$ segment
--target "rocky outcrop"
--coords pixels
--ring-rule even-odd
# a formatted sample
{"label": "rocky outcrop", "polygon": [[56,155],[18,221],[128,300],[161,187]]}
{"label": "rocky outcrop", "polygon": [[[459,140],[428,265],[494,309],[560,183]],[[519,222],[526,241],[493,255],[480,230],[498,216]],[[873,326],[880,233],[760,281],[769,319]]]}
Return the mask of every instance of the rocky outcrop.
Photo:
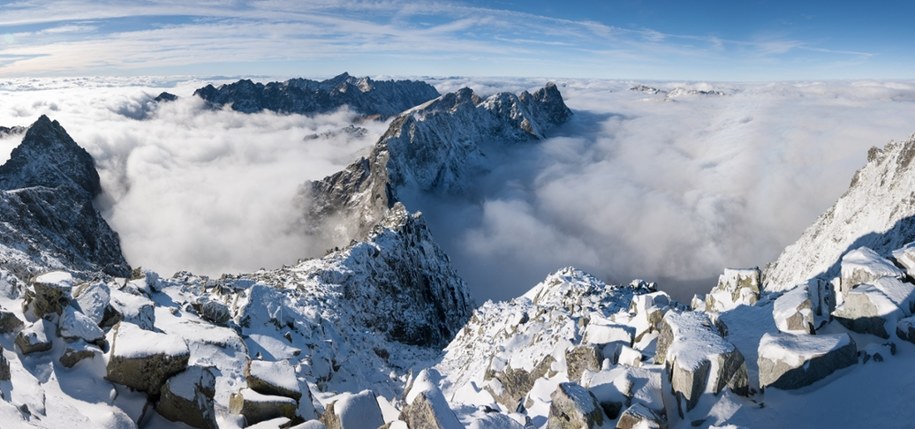
{"label": "rocky outcrop", "polygon": [[131,272],[122,254],[117,234],[113,232],[91,203],[101,191],[99,177],[92,157],[74,142],[59,123],[42,115],[29,129],[20,145],[13,150],[8,161],[0,167],[0,218],[5,219],[0,225],[0,245],[8,247],[39,266],[53,266],[86,271],[102,271],[114,275],[127,276]]}
{"label": "rocky outcrop", "polygon": [[384,419],[374,393],[370,390],[364,390],[356,394],[345,393],[336,401],[328,405],[322,417],[322,421],[327,429],[342,429],[377,428],[384,425]]}
{"label": "rocky outcrop", "polygon": [[678,395],[680,415],[695,407],[701,395],[707,391],[716,394],[726,387],[739,394],[746,394],[748,390],[748,375],[743,356],[737,348],[721,336],[708,317],[704,313],[690,312],[668,312],[663,319],[657,346],[656,361],[665,365],[669,375],[672,389]]}
{"label": "rocky outcrop", "polygon": [[551,394],[551,403],[546,428],[551,429],[584,429],[599,428],[604,425],[605,417],[597,399],[587,390],[575,383],[560,383],[556,390]]}
{"label": "rocky outcrop", "polygon": [[158,396],[163,385],[168,378],[185,370],[187,366],[190,355],[187,345],[182,339],[164,334],[148,331],[128,322],[120,322],[112,328],[113,338],[105,378],[111,381],[145,392],[154,397]]}
{"label": "rocky outcrop", "polygon": [[568,120],[572,113],[565,105],[557,87],[551,83],[533,93],[523,92],[519,95],[503,93],[482,99],[467,88],[447,94],[403,114],[395,119],[368,156],[355,162],[342,171],[319,181],[307,183],[302,194],[304,205],[309,212],[308,219],[334,219],[336,228],[344,228],[342,240],[361,238],[383,217],[387,209],[399,200],[397,192],[403,189],[418,192],[461,194],[471,178],[486,171],[485,153],[497,147],[544,138],[548,131]]}
{"label": "rocky outcrop", "polygon": [[156,411],[165,418],[174,421],[179,421],[196,428],[203,429],[218,429],[213,399],[215,393],[215,376],[210,368],[197,366],[192,366],[184,371],[170,378],[162,386],[159,400],[156,404]]}
{"label": "rocky outcrop", "polygon": [[826,377],[835,371],[857,363],[857,349],[854,341],[846,334],[824,335],[803,335],[781,334],[774,335],[764,334],[759,345],[759,387],[775,387],[781,389],[795,389],[807,386]]}
{"label": "rocky outcrop", "polygon": [[246,79],[217,88],[211,85],[195,90],[194,95],[206,100],[212,106],[218,108],[228,105],[233,110],[246,113],[252,113],[267,110],[279,113],[313,114],[330,112],[344,106],[363,115],[377,115],[384,117],[396,115],[409,108],[433,99],[439,95],[435,88],[425,82],[405,80],[397,81],[376,81],[368,77],[358,78],[344,73],[333,78],[322,81],[303,79],[293,79],[283,82],[256,83]]}

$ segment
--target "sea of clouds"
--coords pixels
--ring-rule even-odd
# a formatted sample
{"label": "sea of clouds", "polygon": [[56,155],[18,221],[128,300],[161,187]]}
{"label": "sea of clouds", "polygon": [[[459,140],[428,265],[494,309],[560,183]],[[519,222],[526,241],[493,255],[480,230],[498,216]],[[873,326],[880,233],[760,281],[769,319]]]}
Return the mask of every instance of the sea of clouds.
{"label": "sea of clouds", "polygon": [[[845,190],[854,171],[864,164],[867,148],[906,138],[915,131],[915,84],[908,82],[852,82],[725,84],[664,82],[647,84],[666,90],[677,88],[724,91],[722,96],[648,94],[628,90],[638,82],[580,80],[556,80],[575,116],[548,139],[490,154],[490,174],[476,178],[472,197],[405,195],[409,208],[423,211],[434,233],[478,299],[507,299],[523,293],[550,272],[570,264],[617,283],[639,277],[656,282],[680,299],[710,288],[723,267],[762,266],[770,261]],[[302,208],[293,203],[300,184],[338,171],[368,151],[388,126],[386,122],[361,120],[346,110],[314,117],[210,110],[190,94],[211,81],[192,79],[0,79],[0,126],[28,125],[43,113],[58,121],[96,158],[105,191],[97,205],[119,235],[129,263],[169,274],[182,269],[210,275],[275,267],[320,254],[334,243],[304,234]],[[429,79],[442,93],[468,85],[480,94],[538,88],[545,79]],[[332,133],[312,140],[305,136],[339,130],[353,123],[370,130],[364,138]],[[164,89],[181,96],[178,102],[153,106],[149,100]],[[5,159],[22,136],[0,139],[0,159]]]}

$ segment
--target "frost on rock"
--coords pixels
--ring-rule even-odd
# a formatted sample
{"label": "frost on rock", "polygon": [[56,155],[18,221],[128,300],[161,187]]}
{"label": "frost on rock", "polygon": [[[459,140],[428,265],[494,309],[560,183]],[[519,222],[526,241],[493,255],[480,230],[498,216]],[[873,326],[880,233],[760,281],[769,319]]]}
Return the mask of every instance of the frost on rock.
{"label": "frost on rock", "polygon": [[705,310],[711,312],[722,312],[730,310],[739,305],[752,305],[758,302],[761,283],[760,278],[760,271],[757,267],[752,269],[725,269],[724,273],[719,277],[718,284],[706,295],[705,304]]}
{"label": "frost on rock", "polygon": [[873,334],[887,339],[895,329],[897,321],[912,314],[913,306],[915,302],[915,286],[892,277],[882,277],[869,284],[859,285],[847,292],[841,305],[832,313],[836,320],[849,329],[856,332]]}
{"label": "frost on rock", "polygon": [[120,322],[112,328],[112,339],[106,375],[107,379],[147,393],[154,396],[159,395],[161,387],[169,377],[181,372],[187,368],[190,353],[185,341],[178,337],[144,330],[138,326],[128,322]]}
{"label": "frost on rock", "polygon": [[795,389],[807,386],[826,377],[835,371],[857,363],[857,349],[854,341],[846,334],[822,335],[764,334],[759,345],[759,387],[774,387],[782,389]]}
{"label": "frost on rock", "polygon": [[670,377],[672,390],[677,394],[680,404],[678,404],[681,415],[694,407],[703,393],[717,394],[726,387],[740,394],[746,394],[748,390],[748,375],[744,357],[738,349],[719,334],[706,314],[694,312],[668,312],[663,319],[655,360],[664,365]]}
{"label": "frost on rock", "polygon": [[384,420],[375,395],[371,390],[364,390],[356,394],[344,393],[335,401],[328,405],[324,414],[322,420],[327,429],[344,429],[377,428],[384,425]]}
{"label": "frost on rock", "polygon": [[575,383],[560,383],[557,388],[551,395],[551,400],[550,410],[547,422],[547,429],[584,429],[599,428],[604,425],[605,417],[597,399],[587,390]]}

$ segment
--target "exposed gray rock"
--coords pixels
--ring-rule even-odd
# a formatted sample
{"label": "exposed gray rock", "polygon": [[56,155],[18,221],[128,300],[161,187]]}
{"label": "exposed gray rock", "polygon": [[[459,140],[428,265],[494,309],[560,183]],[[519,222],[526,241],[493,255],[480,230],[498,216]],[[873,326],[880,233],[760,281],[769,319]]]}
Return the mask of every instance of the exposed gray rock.
{"label": "exposed gray rock", "polygon": [[10,366],[8,361],[4,355],[4,349],[0,346],[0,381],[10,380],[11,376]]}
{"label": "exposed gray rock", "polygon": [[594,395],[581,386],[575,383],[560,383],[556,390],[551,394],[551,404],[546,428],[551,429],[568,429],[599,428],[603,426],[605,419],[602,409]]}
{"label": "exposed gray rock", "polygon": [[748,394],[748,375],[744,357],[736,347],[721,336],[706,314],[694,312],[678,312],[670,311],[664,317],[657,346],[656,361],[664,364],[670,377],[672,390],[678,395],[679,411],[681,415],[694,407],[708,386],[710,393],[716,394],[726,387],[739,394]]}
{"label": "exposed gray rock", "polygon": [[71,368],[81,361],[87,359],[91,359],[97,356],[101,356],[102,352],[98,346],[88,344],[82,341],[68,344],[66,349],[59,359],[59,361],[65,368]]}
{"label": "exposed gray rock", "polygon": [[811,384],[824,378],[835,371],[857,363],[857,351],[855,343],[847,334],[823,335],[803,335],[781,334],[772,335],[767,333],[763,335],[758,348],[759,382],[762,388],[771,386],[782,389],[797,389]]}
{"label": "exposed gray rock", "polygon": [[162,386],[159,400],[156,405],[156,410],[164,417],[170,420],[183,422],[193,427],[203,429],[217,429],[218,425],[216,421],[213,398],[215,394],[215,376],[209,367],[191,366],[187,370],[172,377]]}
{"label": "exposed gray rock", "polygon": [[663,416],[658,415],[655,411],[639,403],[635,403],[624,411],[617,422],[616,429],[662,429],[667,427],[666,420]]}
{"label": "exposed gray rock", "polygon": [[[532,388],[536,380],[549,374],[552,365],[555,360],[551,355],[547,355],[541,361],[533,370],[529,371],[507,367],[500,371],[489,370],[486,375],[486,379],[491,381],[484,386],[485,390],[490,393],[497,402],[507,409],[513,410],[522,398],[526,397]],[[497,384],[496,389],[490,384]]]}
{"label": "exposed gray rock", "polygon": [[23,354],[28,354],[47,351],[52,348],[52,344],[47,334],[46,319],[39,319],[38,321],[20,331],[16,338],[15,343]]}
{"label": "exposed gray rock", "polygon": [[286,361],[264,361],[252,360],[247,363],[244,373],[247,381],[248,387],[262,394],[284,396],[298,400],[302,397],[302,393],[299,389],[299,385],[294,368]]}
{"label": "exposed gray rock", "polygon": [[399,417],[410,428],[449,429],[461,429],[463,426],[447,402],[443,394],[436,384],[441,376],[433,369],[425,369],[417,375],[405,397],[407,404],[403,409]]}
{"label": "exposed gray rock", "polygon": [[869,284],[858,285],[846,293],[842,304],[837,307],[833,314],[836,319],[847,328],[856,332],[873,334],[885,338],[889,338],[891,332],[895,330],[896,324],[899,320],[911,314],[913,301],[915,297],[915,286],[891,277],[882,277]]}
{"label": "exposed gray rock", "polygon": [[566,358],[568,379],[572,381],[578,382],[581,378],[582,373],[586,370],[597,371],[601,369],[603,358],[600,347],[592,345],[579,345],[571,348],[566,351]]}
{"label": "exposed gray rock", "polygon": [[739,305],[753,305],[758,301],[761,284],[760,278],[761,274],[758,268],[750,269],[725,269],[723,274],[719,277],[718,284],[705,296],[706,311],[715,312],[723,312],[734,308]]}
{"label": "exposed gray rock", "polygon": [[72,276],[68,273],[64,272],[51,272],[35,277],[26,291],[23,303],[23,309],[27,316],[39,319],[49,314],[55,314],[60,315],[64,307],[68,306],[71,296],[71,291],[73,280]]}
{"label": "exposed gray rock", "polygon": [[[251,389],[246,388],[230,395],[229,408],[229,412],[233,414],[238,414],[243,415],[248,426],[263,421],[279,417],[285,417],[291,419],[295,418],[298,405],[294,399],[281,396],[263,395]],[[332,409],[328,406],[328,410]]]}
{"label": "exposed gray rock", "polygon": [[197,311],[203,319],[221,326],[225,326],[231,319],[232,315],[229,309],[226,305],[214,300],[207,300],[197,306]]}
{"label": "exposed gray rock", "polygon": [[356,429],[366,427],[372,427],[376,428],[384,425],[383,415],[372,390],[364,390],[356,394],[345,393],[336,401],[328,405],[321,419],[327,429]]}
{"label": "exposed gray rock", "polygon": [[24,323],[12,312],[0,308],[0,334],[16,334],[24,327]]}
{"label": "exposed gray rock", "polygon": [[159,395],[162,386],[168,378],[185,370],[190,356],[189,350],[184,340],[174,336],[143,330],[139,326],[126,322],[120,322],[112,328],[113,337],[105,379],[142,391],[154,397]]}

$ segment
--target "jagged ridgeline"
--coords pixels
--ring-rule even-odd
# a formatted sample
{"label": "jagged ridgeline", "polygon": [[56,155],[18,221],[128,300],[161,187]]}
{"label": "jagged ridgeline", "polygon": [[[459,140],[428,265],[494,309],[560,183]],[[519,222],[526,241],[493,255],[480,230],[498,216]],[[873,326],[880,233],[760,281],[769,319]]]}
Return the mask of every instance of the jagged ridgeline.
{"label": "jagged ridgeline", "polygon": [[405,110],[439,96],[437,90],[426,82],[407,80],[392,81],[394,80],[377,81],[367,77],[357,78],[345,73],[330,79],[321,81],[297,78],[282,82],[256,83],[246,79],[215,88],[212,84],[196,90],[194,94],[205,100],[211,105],[218,108],[229,105],[233,110],[246,113],[253,113],[265,110],[281,113],[294,114],[311,114],[331,112],[344,106],[362,115],[371,116],[388,117],[399,114]]}
{"label": "jagged ridgeline", "polygon": [[555,84],[549,82],[545,87],[532,93],[525,91],[519,94],[501,93],[481,99],[469,87],[447,94],[405,112],[397,117],[366,158],[359,159],[344,170],[319,181],[307,183],[301,194],[309,211],[307,218],[328,223],[342,233],[342,240],[363,237],[389,208],[399,201],[397,190],[404,190],[448,194],[461,194],[472,177],[486,171],[484,160],[487,152],[501,146],[543,139],[548,131],[567,121],[572,115]]}

